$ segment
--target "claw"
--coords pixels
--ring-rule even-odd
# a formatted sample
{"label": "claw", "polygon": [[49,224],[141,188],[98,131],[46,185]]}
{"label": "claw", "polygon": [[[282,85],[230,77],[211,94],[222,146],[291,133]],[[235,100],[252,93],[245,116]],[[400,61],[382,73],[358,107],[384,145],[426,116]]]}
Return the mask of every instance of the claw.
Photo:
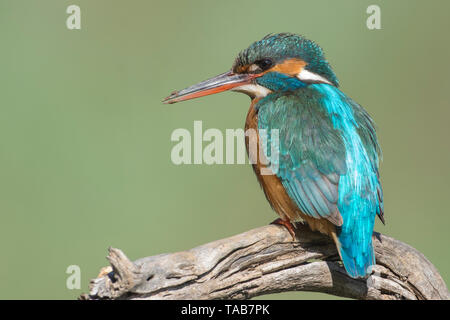
{"label": "claw", "polygon": [[289,221],[287,220],[283,220],[280,218],[277,219],[270,223],[283,226],[288,230],[292,237],[293,241],[295,241],[296,240],[295,229],[294,225]]}

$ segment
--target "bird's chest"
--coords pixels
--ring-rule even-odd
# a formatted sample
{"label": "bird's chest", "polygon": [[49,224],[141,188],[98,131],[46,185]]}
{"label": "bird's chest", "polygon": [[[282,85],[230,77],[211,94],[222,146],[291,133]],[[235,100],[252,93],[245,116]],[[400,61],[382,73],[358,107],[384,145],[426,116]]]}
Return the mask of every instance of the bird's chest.
{"label": "bird's chest", "polygon": [[260,151],[260,138],[258,132],[258,112],[255,106],[259,99],[253,99],[248,112],[245,124],[245,139],[248,156],[256,176],[260,185],[263,190],[266,197],[271,206],[283,220],[295,221],[301,218],[306,221],[312,230],[316,230],[328,235],[334,233],[334,228],[331,223],[324,219],[315,219],[303,213],[289,196],[286,191],[280,180],[275,174],[271,173],[269,168],[265,165],[267,162],[262,151]]}
{"label": "bird's chest", "polygon": [[[249,157],[250,161],[253,165],[254,170],[255,169],[255,165],[257,161],[257,154],[254,149],[257,149],[259,145],[258,122],[257,113],[255,106],[259,99],[255,98],[252,101],[249,109],[247,115],[245,123],[245,138],[247,153]],[[252,146],[252,148],[249,147]]]}
{"label": "bird's chest", "polygon": [[248,156],[256,176],[264,192],[267,199],[272,207],[280,216],[283,220],[295,220],[298,216],[296,207],[287,194],[281,182],[277,176],[269,171],[270,169],[263,164],[267,163],[262,151],[260,153],[260,138],[258,132],[258,113],[255,106],[259,99],[253,99],[248,112],[245,124],[245,131],[246,135],[245,139]]}

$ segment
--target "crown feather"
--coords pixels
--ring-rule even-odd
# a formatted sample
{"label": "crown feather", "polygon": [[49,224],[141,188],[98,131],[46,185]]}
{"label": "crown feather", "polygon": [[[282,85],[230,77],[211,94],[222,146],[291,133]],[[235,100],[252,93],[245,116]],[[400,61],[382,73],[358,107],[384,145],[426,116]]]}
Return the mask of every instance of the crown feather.
{"label": "crown feather", "polygon": [[274,59],[276,63],[280,63],[286,59],[293,58],[297,58],[301,59],[307,63],[306,68],[308,71],[313,72],[327,79],[337,87],[339,84],[338,80],[325,57],[322,48],[313,41],[306,38],[300,35],[289,33],[280,33],[276,34],[269,34],[265,36],[260,40],[255,42],[239,53],[233,65],[233,71],[239,70],[241,67],[249,65],[263,58],[270,58]]}

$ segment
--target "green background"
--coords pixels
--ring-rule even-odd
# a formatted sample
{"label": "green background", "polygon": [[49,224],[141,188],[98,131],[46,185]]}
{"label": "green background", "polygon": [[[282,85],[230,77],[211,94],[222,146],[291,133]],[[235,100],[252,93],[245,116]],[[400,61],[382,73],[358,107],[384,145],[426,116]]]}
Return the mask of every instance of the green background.
{"label": "green background", "polygon": [[[73,299],[86,290],[88,283],[106,263],[107,246],[119,247],[132,259],[167,252],[179,251],[267,224],[277,217],[269,207],[249,165],[174,165],[170,159],[172,131],[177,128],[193,129],[193,120],[203,120],[203,128],[242,128],[250,100],[242,94],[228,93],[168,106],[159,101],[171,92],[228,70],[239,51],[268,33],[286,31],[303,34],[321,45],[341,82],[342,90],[365,107],[376,121],[384,157],[381,173],[385,196],[386,227],[377,222],[374,229],[410,244],[425,254],[436,266],[448,284],[450,280],[449,232],[450,216],[448,206],[450,171],[449,129],[450,45],[448,40],[450,1],[442,1],[143,1],[70,0],[36,1],[0,0],[0,208],[1,212],[0,235],[0,298]],[[66,29],[66,7],[71,4],[80,5],[82,12],[82,30]],[[382,30],[367,30],[366,9],[371,3],[381,6]],[[73,264],[81,266],[81,290],[68,290],[66,268]],[[326,295],[309,293],[284,293],[266,298],[331,298]]]}

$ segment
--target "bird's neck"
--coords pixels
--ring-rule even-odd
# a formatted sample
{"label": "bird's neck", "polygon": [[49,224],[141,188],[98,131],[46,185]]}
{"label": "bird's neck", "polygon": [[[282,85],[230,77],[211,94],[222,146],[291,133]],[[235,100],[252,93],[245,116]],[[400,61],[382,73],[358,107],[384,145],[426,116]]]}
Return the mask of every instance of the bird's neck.
{"label": "bird's neck", "polygon": [[271,72],[266,74],[262,77],[256,79],[256,81],[259,85],[264,87],[274,92],[286,91],[290,90],[294,90],[305,87],[309,84],[303,82],[299,79],[295,77],[289,76],[282,73],[275,72]]}
{"label": "bird's neck", "polygon": [[332,83],[326,79],[321,77],[308,76],[304,79],[300,76],[303,70],[298,77],[278,72],[271,72],[267,73],[261,77],[256,78],[255,81],[258,86],[265,88],[267,92],[273,93],[289,91],[293,91],[304,88],[308,88],[319,86],[327,86],[332,87],[338,91],[337,86]]}

